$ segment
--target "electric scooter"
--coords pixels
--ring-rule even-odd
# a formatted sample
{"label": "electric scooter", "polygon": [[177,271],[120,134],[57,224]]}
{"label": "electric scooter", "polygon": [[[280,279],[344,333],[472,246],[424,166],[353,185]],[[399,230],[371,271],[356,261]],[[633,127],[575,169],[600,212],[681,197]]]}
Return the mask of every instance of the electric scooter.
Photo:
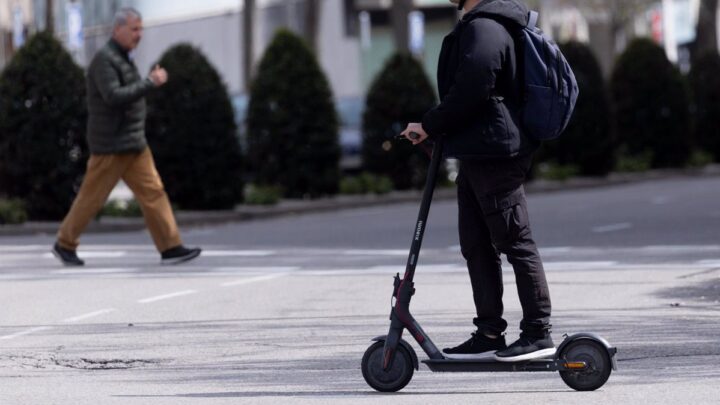
{"label": "electric scooter", "polygon": [[[567,334],[552,357],[519,362],[500,362],[493,359],[454,359],[445,357],[412,316],[409,309],[411,298],[415,292],[413,279],[424,234],[437,176],[442,159],[442,140],[434,143],[424,192],[403,279],[398,273],[395,277],[391,306],[390,327],[387,335],[376,337],[363,356],[361,366],[364,379],[374,389],[381,392],[397,392],[406,386],[412,378],[414,371],[419,369],[418,357],[410,344],[401,337],[406,329],[427,355],[428,359],[423,361],[432,372],[507,372],[534,371],[559,372],[561,378],[572,389],[580,391],[591,391],[602,387],[608,379],[612,370],[617,370],[616,357],[617,349],[609,344],[606,340],[594,333]],[[415,139],[419,135],[412,133],[411,137]]]}

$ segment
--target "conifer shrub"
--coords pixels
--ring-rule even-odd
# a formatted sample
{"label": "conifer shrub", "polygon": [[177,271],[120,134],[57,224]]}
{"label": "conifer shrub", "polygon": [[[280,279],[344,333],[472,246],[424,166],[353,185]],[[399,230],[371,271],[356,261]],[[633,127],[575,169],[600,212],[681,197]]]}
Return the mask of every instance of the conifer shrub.
{"label": "conifer shrub", "polygon": [[699,148],[713,156],[716,162],[720,162],[720,54],[713,52],[701,56],[693,65],[689,78],[693,97],[695,126],[694,127],[694,138]]}
{"label": "conifer shrub", "polygon": [[230,209],[242,200],[244,186],[243,177],[243,163],[233,109],[228,92],[217,71],[199,50],[188,44],[178,44],[167,50],[157,63],[168,71],[168,82],[151,93],[147,98],[148,110],[146,134],[160,174],[170,199],[181,209],[209,210],[214,209]]}
{"label": "conifer shrub", "polygon": [[618,59],[611,80],[611,93],[615,110],[614,114],[621,156],[633,158],[649,154],[652,168],[684,166],[690,156],[692,147],[689,108],[688,86],[683,75],[667,58],[664,49],[649,39],[635,39]]}
{"label": "conifer shrub", "polygon": [[340,150],[338,135],[339,121],[329,83],[314,54],[302,39],[288,30],[279,30],[259,62],[256,77],[251,86],[247,120],[248,155],[255,184],[259,186],[279,187],[287,198],[312,198],[337,194],[340,178],[339,160]]}
{"label": "conifer shrub", "polygon": [[42,32],[32,36],[15,55],[0,75],[0,194],[12,199],[22,199],[29,218],[35,220],[57,220],[62,219],[73,201],[84,173],[88,154],[85,138],[87,113],[85,81],[83,71],[73,60],[71,56],[50,33]]}
{"label": "conifer shrub", "polygon": [[420,188],[424,185],[429,159],[420,147],[416,147],[406,140],[396,138],[409,122],[421,122],[425,113],[435,105],[436,99],[432,86],[421,64],[412,56],[402,53],[397,53],[388,59],[384,67],[372,83],[368,92],[362,126],[362,164],[364,170],[374,174],[388,176],[397,190]]}
{"label": "conifer shrub", "polygon": [[614,144],[611,134],[611,112],[606,85],[599,63],[589,47],[577,42],[570,42],[561,45],[562,51],[572,68],[577,80],[580,92],[572,119],[560,138],[544,143],[535,161],[545,162],[551,167],[564,168],[568,173],[574,168],[572,175],[601,176],[608,174],[614,168]]}

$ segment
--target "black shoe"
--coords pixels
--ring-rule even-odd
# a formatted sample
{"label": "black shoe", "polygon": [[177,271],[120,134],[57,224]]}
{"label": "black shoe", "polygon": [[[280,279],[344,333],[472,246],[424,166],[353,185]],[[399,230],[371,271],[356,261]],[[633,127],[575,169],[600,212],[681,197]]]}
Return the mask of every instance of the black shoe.
{"label": "black shoe", "polygon": [[472,337],[467,341],[456,347],[443,349],[446,358],[457,359],[474,359],[493,358],[495,352],[506,348],[506,345],[504,336],[500,336],[494,339],[486,336],[483,332],[478,331],[472,333]]}
{"label": "black shoe", "polygon": [[83,266],[85,262],[77,256],[76,251],[63,248],[56,242],[53,247],[52,252],[62,263],[63,265],[68,266]]}
{"label": "black shoe", "polygon": [[521,333],[520,338],[504,350],[499,351],[495,353],[495,360],[503,362],[513,362],[524,361],[541,358],[550,357],[554,355],[556,351],[554,344],[549,334],[542,338],[528,336]]}
{"label": "black shoe", "polygon": [[172,248],[166,250],[161,253],[161,264],[166,265],[173,264],[177,264],[191,260],[199,256],[201,252],[201,248],[195,248],[189,249],[181,245],[176,247]]}

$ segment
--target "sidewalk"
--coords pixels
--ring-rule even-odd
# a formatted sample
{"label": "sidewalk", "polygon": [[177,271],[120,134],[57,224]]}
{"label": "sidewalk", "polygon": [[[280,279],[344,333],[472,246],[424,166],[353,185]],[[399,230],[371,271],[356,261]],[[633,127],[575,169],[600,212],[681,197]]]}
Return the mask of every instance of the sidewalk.
{"label": "sidewalk", "polygon": [[[287,215],[292,215],[411,202],[419,202],[422,196],[422,191],[396,191],[383,195],[346,195],[314,200],[284,200],[274,206],[254,206],[240,205],[235,210],[219,211],[176,211],[176,218],[180,227],[185,228],[189,227],[269,218]],[[711,165],[703,168],[685,169],[667,169],[655,170],[639,173],[614,173],[604,178],[574,178],[563,181],[536,180],[526,184],[526,192],[531,193],[540,193],[604,187],[649,181],[679,178],[690,178],[714,176],[720,176],[720,165]],[[86,232],[106,232],[129,231],[145,229],[143,217],[133,218],[104,217],[91,223]],[[12,236],[45,234],[52,235],[56,233],[60,222],[45,222],[31,221],[20,225],[0,225],[0,236]],[[436,189],[434,199],[439,200],[455,199],[455,187]],[[130,198],[129,192],[121,188],[113,192],[111,198]]]}

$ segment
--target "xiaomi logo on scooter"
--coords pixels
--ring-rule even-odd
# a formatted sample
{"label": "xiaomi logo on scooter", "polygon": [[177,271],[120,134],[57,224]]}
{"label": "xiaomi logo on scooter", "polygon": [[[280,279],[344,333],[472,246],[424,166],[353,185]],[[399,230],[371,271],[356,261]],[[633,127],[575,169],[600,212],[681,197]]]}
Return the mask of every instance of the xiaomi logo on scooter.
{"label": "xiaomi logo on scooter", "polygon": [[423,226],[424,222],[423,220],[418,221],[418,222],[415,234],[415,241],[419,241],[421,236]]}

